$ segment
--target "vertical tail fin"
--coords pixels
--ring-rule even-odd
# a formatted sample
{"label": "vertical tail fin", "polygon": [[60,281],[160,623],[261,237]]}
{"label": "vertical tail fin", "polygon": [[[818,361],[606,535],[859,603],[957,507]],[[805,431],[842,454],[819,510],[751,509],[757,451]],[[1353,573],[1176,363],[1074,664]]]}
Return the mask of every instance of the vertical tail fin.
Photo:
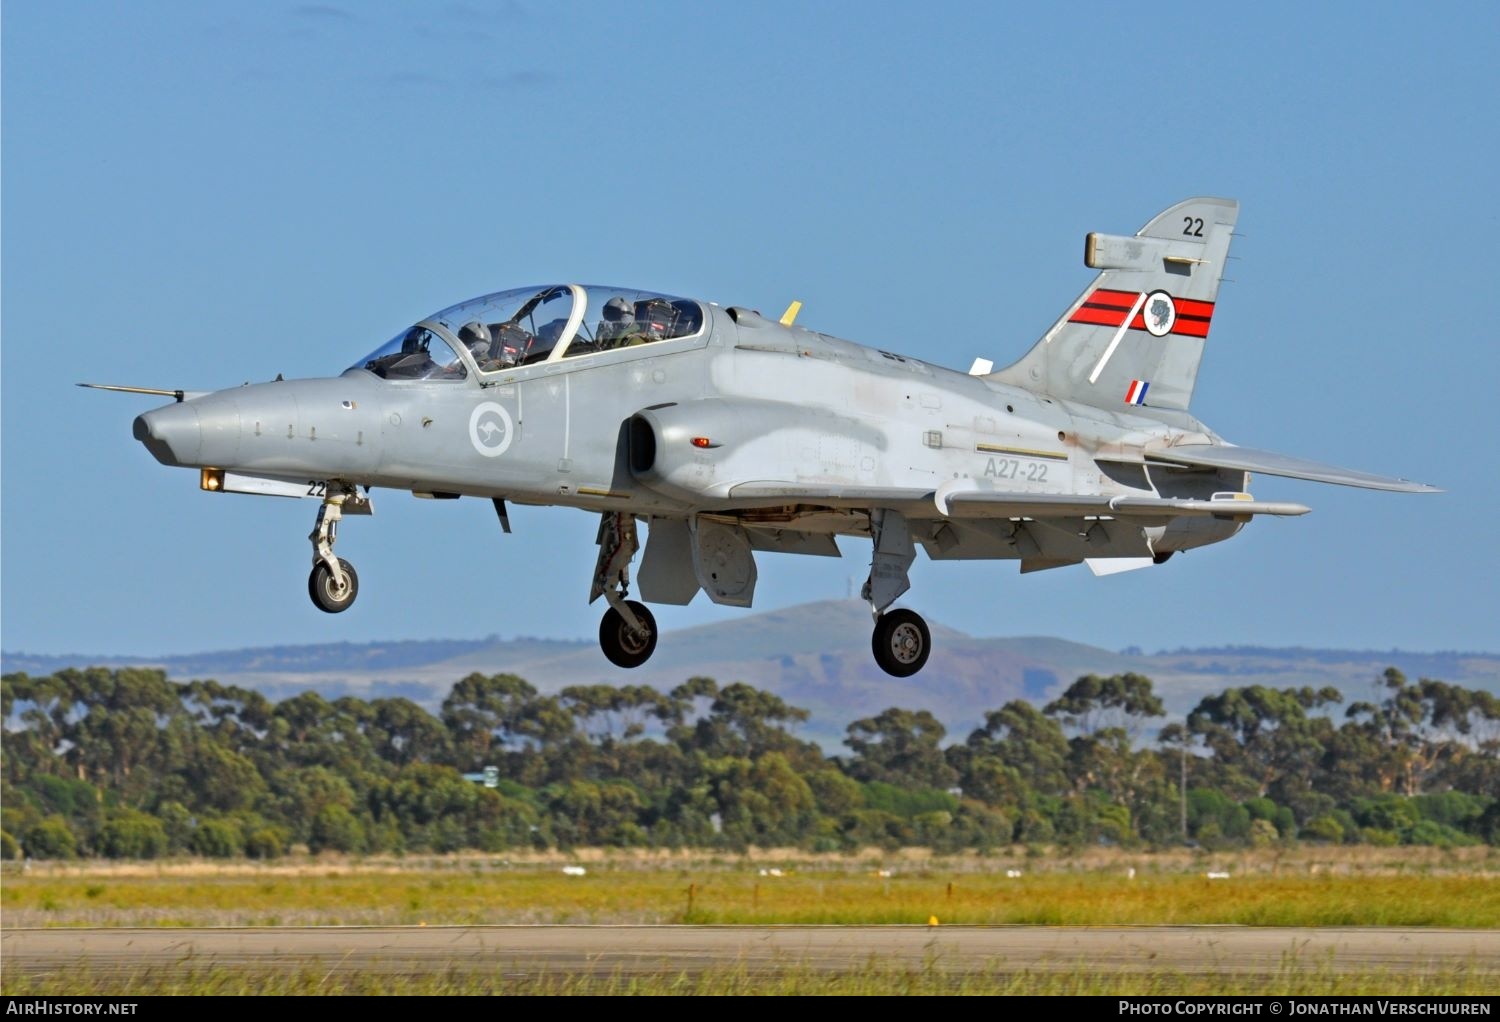
{"label": "vertical tail fin", "polygon": [[1235,200],[1195,197],[1168,208],[1131,237],[1090,233],[1085,242],[1085,264],[1103,271],[1023,358],[988,378],[1053,396],[1106,408],[1137,405],[1184,410],[1189,406],[1239,208]]}

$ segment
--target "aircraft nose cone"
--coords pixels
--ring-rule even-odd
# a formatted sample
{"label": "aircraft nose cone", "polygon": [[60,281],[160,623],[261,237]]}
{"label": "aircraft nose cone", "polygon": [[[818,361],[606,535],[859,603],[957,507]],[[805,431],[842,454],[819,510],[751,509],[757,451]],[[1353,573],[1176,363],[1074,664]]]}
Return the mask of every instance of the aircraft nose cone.
{"label": "aircraft nose cone", "polygon": [[202,433],[197,411],[190,404],[178,403],[143,413],[133,421],[134,438],[141,441],[158,461],[168,466],[184,466],[196,464],[202,445]]}

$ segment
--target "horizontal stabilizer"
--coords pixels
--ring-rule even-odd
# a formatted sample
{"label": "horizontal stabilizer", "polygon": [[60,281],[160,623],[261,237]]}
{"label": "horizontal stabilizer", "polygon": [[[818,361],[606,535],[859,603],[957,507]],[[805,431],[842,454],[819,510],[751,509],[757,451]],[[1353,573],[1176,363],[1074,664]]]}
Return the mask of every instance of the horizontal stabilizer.
{"label": "horizontal stabilizer", "polygon": [[1399,492],[1442,492],[1439,488],[1401,478],[1382,476],[1257,449],[1227,445],[1189,444],[1147,452],[1148,460],[1193,467],[1220,468],[1341,485]]}

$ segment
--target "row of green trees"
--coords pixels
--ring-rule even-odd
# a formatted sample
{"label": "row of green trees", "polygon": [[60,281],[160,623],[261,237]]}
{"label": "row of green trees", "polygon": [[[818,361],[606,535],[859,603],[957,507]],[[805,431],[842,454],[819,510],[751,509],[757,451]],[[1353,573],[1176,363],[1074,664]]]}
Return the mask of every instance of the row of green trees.
{"label": "row of green trees", "polygon": [[[895,708],[848,725],[845,754],[830,757],[794,733],[808,713],[753,687],[696,677],[665,693],[648,686],[575,686],[545,695],[516,675],[469,675],[455,684],[436,716],[407,698],[325,700],[311,691],[274,704],[257,692],[210,681],[170,682],[161,671],[93,669],[4,676],[0,853],[7,857],[278,856],[299,845],[352,853],[600,846],[706,847],[799,846],[818,851],[921,844],[945,851],[1026,843],[1160,847],[1191,841],[1209,849],[1296,841],[1437,844],[1500,843],[1500,701],[1488,693],[1386,670],[1371,699],[1346,706],[1335,689],[1235,687],[1203,700],[1183,721],[1169,724],[1150,680],[1139,675],[1085,676],[1042,709],[1018,700],[992,711],[964,741],[949,743],[944,726],[927,711]],[[492,789],[465,777],[497,766],[501,782]]]}

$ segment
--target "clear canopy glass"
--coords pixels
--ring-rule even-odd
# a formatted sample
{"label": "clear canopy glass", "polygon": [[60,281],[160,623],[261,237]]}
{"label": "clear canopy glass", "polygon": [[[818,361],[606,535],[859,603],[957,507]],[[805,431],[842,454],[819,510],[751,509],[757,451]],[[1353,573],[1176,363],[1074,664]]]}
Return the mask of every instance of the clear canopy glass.
{"label": "clear canopy glass", "polygon": [[402,332],[351,368],[363,368],[387,380],[461,380],[467,378],[467,369],[455,350],[437,333],[426,326],[416,325]]}
{"label": "clear canopy glass", "polygon": [[487,374],[554,359],[579,356],[663,340],[687,338],[702,333],[705,313],[697,301],[634,289],[570,284],[512,289],[465,301],[431,315],[351,367],[369,370],[386,379],[464,379],[467,371],[453,348],[461,348],[481,374]]}
{"label": "clear canopy glass", "polygon": [[586,290],[587,306],[579,330],[563,353],[563,357],[571,357],[658,341],[686,338],[699,334],[703,330],[704,318],[702,306],[695,301],[652,292],[590,285]]}

